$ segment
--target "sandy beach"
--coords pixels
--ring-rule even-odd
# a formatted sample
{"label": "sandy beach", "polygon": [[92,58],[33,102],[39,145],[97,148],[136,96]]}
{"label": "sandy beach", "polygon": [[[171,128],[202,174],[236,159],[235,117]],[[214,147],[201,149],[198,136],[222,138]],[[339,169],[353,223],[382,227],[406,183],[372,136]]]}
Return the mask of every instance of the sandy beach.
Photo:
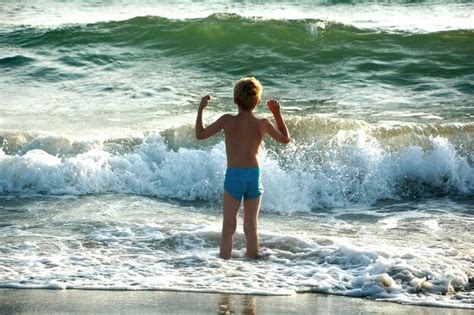
{"label": "sandy beach", "polygon": [[204,314],[305,314],[430,314],[474,314],[474,310],[442,308],[409,305],[329,295],[313,294],[300,294],[292,296],[263,296],[198,293],[163,291],[113,291],[91,290],[27,290],[1,289],[0,294],[0,314],[9,314],[17,313],[28,314],[89,313],[103,314],[117,313]]}

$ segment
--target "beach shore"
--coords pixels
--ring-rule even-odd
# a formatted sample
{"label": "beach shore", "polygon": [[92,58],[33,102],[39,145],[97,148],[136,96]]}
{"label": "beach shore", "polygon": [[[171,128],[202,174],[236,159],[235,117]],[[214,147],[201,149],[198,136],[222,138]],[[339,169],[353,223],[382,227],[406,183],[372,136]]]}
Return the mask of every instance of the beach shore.
{"label": "beach shore", "polygon": [[312,294],[299,294],[292,296],[266,296],[199,293],[164,291],[115,291],[93,290],[34,290],[0,289],[0,314],[11,314],[15,313],[32,314],[87,313],[107,314],[116,313],[124,313],[201,314],[313,314],[418,314],[474,314],[474,311],[470,310],[417,306],[330,295]]}

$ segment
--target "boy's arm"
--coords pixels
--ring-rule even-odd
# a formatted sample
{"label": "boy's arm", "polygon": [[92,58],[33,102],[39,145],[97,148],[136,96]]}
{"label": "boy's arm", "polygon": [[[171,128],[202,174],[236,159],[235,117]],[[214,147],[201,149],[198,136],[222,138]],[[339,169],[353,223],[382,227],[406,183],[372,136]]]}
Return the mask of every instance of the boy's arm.
{"label": "boy's arm", "polygon": [[224,125],[225,115],[221,117],[213,123],[209,125],[206,129],[203,124],[202,118],[204,109],[209,103],[211,99],[210,95],[205,95],[201,100],[197,115],[195,127],[195,132],[196,138],[200,140],[208,138],[215,134],[219,131],[223,129]]}
{"label": "boy's arm", "polygon": [[272,100],[268,100],[267,105],[274,117],[276,123],[276,127],[270,122],[266,119],[266,129],[267,133],[269,133],[272,138],[281,143],[286,144],[290,142],[290,137],[288,129],[281,115],[279,102]]}

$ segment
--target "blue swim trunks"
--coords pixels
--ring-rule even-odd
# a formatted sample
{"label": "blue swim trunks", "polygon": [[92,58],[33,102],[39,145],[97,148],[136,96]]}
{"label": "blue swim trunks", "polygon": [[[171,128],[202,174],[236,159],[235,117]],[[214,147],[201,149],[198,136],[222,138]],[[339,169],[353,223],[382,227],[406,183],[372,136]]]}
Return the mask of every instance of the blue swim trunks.
{"label": "blue swim trunks", "polygon": [[254,168],[228,168],[226,172],[224,184],[224,190],[232,197],[237,200],[241,200],[243,196],[245,199],[253,199],[258,197],[262,195],[263,191],[263,186],[261,181],[260,170],[257,166]]}

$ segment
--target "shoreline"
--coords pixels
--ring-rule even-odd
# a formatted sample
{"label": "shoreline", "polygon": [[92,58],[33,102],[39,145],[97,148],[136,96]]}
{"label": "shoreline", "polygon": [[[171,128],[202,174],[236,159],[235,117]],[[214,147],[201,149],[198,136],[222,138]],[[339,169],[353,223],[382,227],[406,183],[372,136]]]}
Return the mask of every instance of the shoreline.
{"label": "shoreline", "polygon": [[272,296],[205,293],[174,291],[130,291],[108,290],[86,290],[14,289],[0,289],[0,313],[4,314],[19,313],[35,314],[54,313],[133,313],[202,314],[216,313],[221,314],[309,314],[313,313],[332,314],[399,314],[405,313],[426,314],[447,314],[451,315],[466,314],[474,314],[474,310],[430,306],[408,305],[384,301],[377,301],[359,298],[311,293],[304,293],[288,296]]}

